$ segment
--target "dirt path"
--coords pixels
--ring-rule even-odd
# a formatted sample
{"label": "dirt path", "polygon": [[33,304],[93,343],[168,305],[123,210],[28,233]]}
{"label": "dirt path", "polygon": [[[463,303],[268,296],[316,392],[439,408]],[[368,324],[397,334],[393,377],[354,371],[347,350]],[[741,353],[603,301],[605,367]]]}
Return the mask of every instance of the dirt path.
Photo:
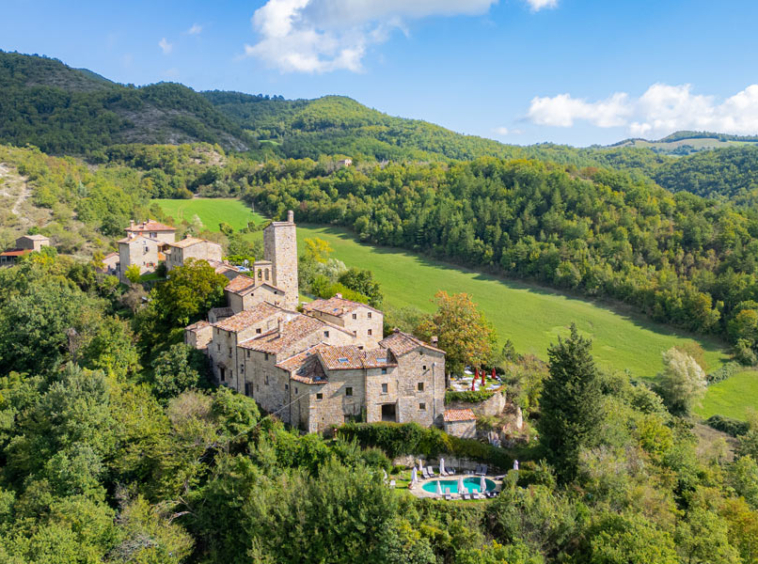
{"label": "dirt path", "polygon": [[[21,212],[20,207],[31,197],[32,191],[25,179],[21,177],[18,177],[17,182],[13,182],[10,169],[0,162],[0,181],[7,177],[7,184],[9,188],[14,184],[18,185],[19,189],[19,192],[11,208],[11,212],[15,215],[21,217]],[[6,196],[11,196],[12,192],[3,191]]]}
{"label": "dirt path", "polygon": [[20,209],[19,209],[22,204],[31,197],[32,191],[27,182],[23,182],[22,188],[17,199],[13,206],[11,210],[14,215],[21,217]]}

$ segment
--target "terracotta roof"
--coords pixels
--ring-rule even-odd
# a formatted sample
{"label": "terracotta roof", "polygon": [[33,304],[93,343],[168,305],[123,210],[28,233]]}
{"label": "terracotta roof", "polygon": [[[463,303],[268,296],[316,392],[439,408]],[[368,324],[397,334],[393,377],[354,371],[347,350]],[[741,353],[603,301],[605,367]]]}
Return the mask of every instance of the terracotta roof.
{"label": "terracotta roof", "polygon": [[324,324],[316,319],[301,315],[299,315],[291,321],[284,323],[280,332],[278,328],[270,332],[253,339],[251,339],[239,344],[240,347],[261,352],[272,354],[276,354],[295,344],[316,331],[322,330]]}
{"label": "terracotta roof", "polygon": [[108,266],[117,264],[120,262],[120,258],[119,254],[114,252],[115,253],[110,253],[104,257],[102,261],[104,265]]}
{"label": "terracotta roof", "polygon": [[207,243],[218,245],[218,244],[204,239],[192,237],[188,237],[184,239],[173,243],[168,243],[169,246],[177,248],[185,248],[196,245],[196,244]]}
{"label": "terracotta roof", "polygon": [[246,275],[242,274],[233,279],[226,286],[224,290],[233,293],[238,293],[251,287],[254,286],[255,282],[252,278]]}
{"label": "terracotta roof", "polygon": [[341,317],[361,307],[368,309],[381,314],[382,312],[365,304],[351,301],[340,297],[337,295],[327,300],[319,299],[314,301],[303,306],[304,311],[316,311],[338,317]]}
{"label": "terracotta roof", "polygon": [[363,362],[363,352],[354,345],[346,345],[348,346],[328,347],[322,348],[319,353],[325,366],[330,370],[351,369],[361,369],[364,367]]}
{"label": "terracotta roof", "polygon": [[471,409],[449,409],[444,412],[444,422],[450,422],[469,421],[477,419],[476,417]]}
{"label": "terracotta roof", "polygon": [[272,316],[278,312],[282,311],[281,309],[265,302],[261,302],[249,309],[215,323],[215,327],[226,331],[235,332],[241,331]]}
{"label": "terracotta roof", "polygon": [[139,235],[130,235],[117,241],[119,243],[129,243],[134,242],[140,240],[148,241],[156,245],[164,244],[156,239],[149,238]]}
{"label": "terracotta roof", "polygon": [[305,351],[287,359],[277,364],[276,366],[291,373],[291,378],[296,381],[308,384],[323,383],[327,383],[327,378],[317,354],[320,349],[329,345],[319,344]]}
{"label": "terracotta roof", "polygon": [[445,354],[445,351],[429,344],[409,334],[397,330],[379,343],[380,346],[391,350],[397,356],[401,356],[419,347],[422,347]]}
{"label": "terracotta roof", "polygon": [[30,249],[11,249],[0,253],[0,256],[13,257],[22,256],[30,253],[33,251]]}
{"label": "terracotta roof", "polygon": [[149,220],[145,222],[137,223],[131,225],[125,230],[128,232],[151,232],[164,231],[173,232],[177,230],[174,227],[168,226],[153,220]]}
{"label": "terracotta roof", "polygon": [[186,327],[185,330],[186,331],[194,332],[201,329],[205,327],[209,327],[211,325],[208,321],[202,320],[199,321]]}
{"label": "terracotta roof", "polygon": [[235,314],[233,308],[229,307],[216,307],[209,310],[209,316],[212,312],[216,318],[226,318],[231,317]]}
{"label": "terracotta roof", "polygon": [[381,348],[369,350],[364,352],[363,360],[365,368],[378,368],[396,366],[398,365],[391,350]]}

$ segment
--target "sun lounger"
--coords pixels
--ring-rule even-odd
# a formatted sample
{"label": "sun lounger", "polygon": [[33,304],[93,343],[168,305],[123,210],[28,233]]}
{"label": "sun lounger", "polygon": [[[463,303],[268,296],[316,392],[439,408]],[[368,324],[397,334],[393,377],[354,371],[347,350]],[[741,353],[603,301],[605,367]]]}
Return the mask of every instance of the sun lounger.
{"label": "sun lounger", "polygon": [[473,498],[478,500],[483,499],[485,499],[485,496],[481,493],[477,492],[473,494]]}
{"label": "sun lounger", "polygon": [[452,499],[452,495],[450,493],[446,493],[444,496],[444,499],[448,501],[451,501]]}
{"label": "sun lounger", "polygon": [[429,473],[428,473],[427,469],[423,468],[422,468],[421,472],[424,479],[430,479]]}
{"label": "sun lounger", "polygon": [[463,500],[471,500],[472,498],[470,493],[463,493],[461,497],[462,497]]}
{"label": "sun lounger", "polygon": [[435,477],[436,475],[437,474],[433,471],[433,467],[432,466],[428,466],[426,469],[429,476],[431,477]]}

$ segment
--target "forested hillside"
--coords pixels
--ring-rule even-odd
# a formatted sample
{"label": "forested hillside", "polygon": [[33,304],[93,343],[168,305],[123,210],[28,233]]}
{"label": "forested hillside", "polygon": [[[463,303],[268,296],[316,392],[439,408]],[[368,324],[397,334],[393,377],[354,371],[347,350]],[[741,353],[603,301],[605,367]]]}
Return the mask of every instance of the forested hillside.
{"label": "forested hillside", "polygon": [[178,84],[161,83],[140,88],[112,83],[92,73],[73,69],[56,60],[41,57],[0,52],[0,140],[17,145],[32,144],[51,154],[87,154],[95,158],[102,158],[102,148],[116,143],[135,142],[158,143],[178,143],[200,141],[220,144],[234,150],[246,150],[256,146],[255,140],[231,120],[219,112],[201,96],[190,89]]}

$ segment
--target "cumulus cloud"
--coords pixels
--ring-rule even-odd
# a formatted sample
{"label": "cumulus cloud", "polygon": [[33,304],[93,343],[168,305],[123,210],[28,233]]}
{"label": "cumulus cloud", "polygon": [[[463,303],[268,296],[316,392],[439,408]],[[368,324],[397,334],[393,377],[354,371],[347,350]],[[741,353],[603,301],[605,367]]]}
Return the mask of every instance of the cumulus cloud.
{"label": "cumulus cloud", "polygon": [[169,43],[165,37],[159,41],[158,45],[161,49],[164,55],[167,55],[171,53],[173,49],[173,44]]}
{"label": "cumulus cloud", "polygon": [[558,0],[526,0],[531,7],[532,11],[537,11],[548,8],[555,8],[558,4]]}
{"label": "cumulus cloud", "polygon": [[627,93],[617,93],[606,99],[593,102],[573,97],[569,94],[562,94],[552,97],[536,97],[532,100],[527,116],[530,121],[539,125],[562,127],[572,127],[576,121],[584,121],[599,127],[627,127],[631,134],[637,136],[666,134],[678,130],[706,130],[737,134],[754,134],[758,132],[758,85],[752,85],[719,103],[714,96],[695,94],[691,84],[678,85],[654,84],[640,98],[631,98]]}
{"label": "cumulus cloud", "polygon": [[186,33],[190,35],[197,35],[201,33],[203,29],[203,28],[200,24],[195,23],[188,29]]}
{"label": "cumulus cloud", "polygon": [[370,46],[385,42],[393,30],[405,31],[404,21],[432,16],[475,15],[485,14],[497,0],[270,0],[256,11],[252,18],[252,26],[261,38],[255,45],[245,45],[245,55],[263,60],[266,64],[286,72],[298,72],[319,73],[342,69],[358,72],[362,69],[362,60]]}

